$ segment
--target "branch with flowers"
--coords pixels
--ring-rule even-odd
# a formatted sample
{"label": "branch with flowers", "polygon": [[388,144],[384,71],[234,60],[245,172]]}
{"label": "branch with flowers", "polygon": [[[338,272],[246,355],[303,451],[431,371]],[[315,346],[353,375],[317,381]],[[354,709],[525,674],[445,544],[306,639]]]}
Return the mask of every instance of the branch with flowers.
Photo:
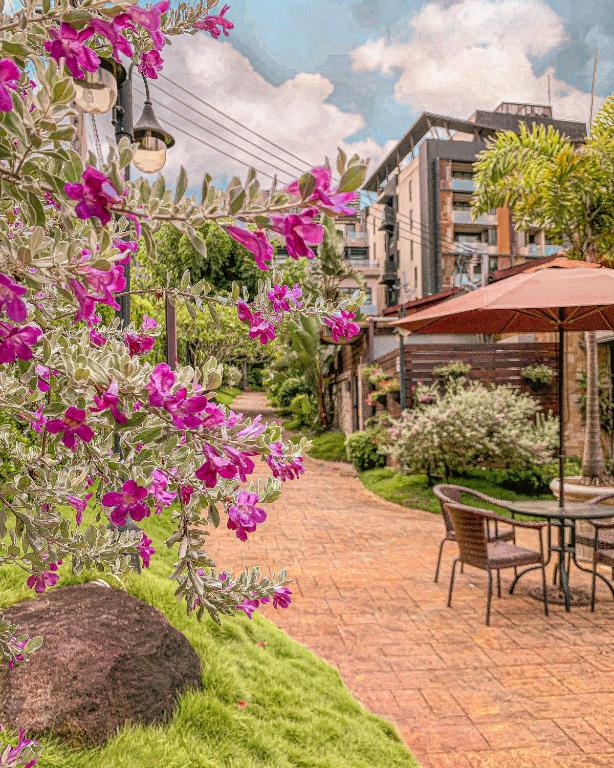
{"label": "branch with flowers", "polygon": [[[250,252],[263,275],[253,296],[236,283],[228,294],[217,293],[203,281],[192,286],[188,273],[177,287],[151,286],[143,289],[185,304],[190,314],[216,311],[216,306],[233,307],[250,337],[269,344],[287,318],[301,313],[319,319],[337,342],[357,334],[355,296],[335,305],[321,297],[305,297],[299,284],[286,285],[273,267],[272,237],[282,239],[290,259],[313,258],[323,235],[322,217],[353,214],[352,202],[365,176],[365,163],[339,153],[337,185],[327,163],[312,169],[281,191],[264,192],[252,169],[243,180],[233,178],[223,193],[206,174],[194,195],[183,167],[172,190],[164,178],[124,180],[136,148],[123,139],[100,166],[92,155],[84,162],[73,149],[76,86],[109,59],[130,59],[145,77],[156,79],[163,66],[162,52],[171,36],[182,34],[228,35],[233,28],[226,5],[215,14],[215,0],[171,8],[168,0],[144,8],[127,1],[87,0],[76,7],[65,0],[26,0],[16,14],[0,13],[0,409],[6,422],[0,428],[0,449],[15,470],[0,486],[0,564],[22,568],[27,585],[38,594],[60,583],[62,563],[77,572],[92,569],[120,574],[130,568],[136,552],[145,568],[156,554],[151,541],[140,528],[125,530],[153,515],[170,515],[175,529],[166,544],[176,549],[176,594],[197,617],[253,613],[263,602],[287,609],[292,598],[285,571],[264,576],[254,567],[236,575],[220,570],[207,553],[207,538],[220,526],[244,542],[267,520],[266,506],[277,498],[284,482],[296,480],[304,471],[302,456],[308,443],[285,441],[278,426],[233,411],[214,402],[223,371],[214,358],[200,368],[153,366],[141,358],[151,349],[160,328],[147,316],[139,327],[102,320],[126,290],[125,268],[142,242],[155,257],[155,230],[169,222],[186,235],[204,259],[208,254],[198,229],[213,219]],[[0,617],[0,654],[10,667],[25,662],[41,643]],[[18,744],[3,751],[3,765],[35,766],[41,749],[20,732]],[[22,442],[10,438],[16,426],[29,438]],[[252,478],[258,461],[263,462],[266,477]]]}

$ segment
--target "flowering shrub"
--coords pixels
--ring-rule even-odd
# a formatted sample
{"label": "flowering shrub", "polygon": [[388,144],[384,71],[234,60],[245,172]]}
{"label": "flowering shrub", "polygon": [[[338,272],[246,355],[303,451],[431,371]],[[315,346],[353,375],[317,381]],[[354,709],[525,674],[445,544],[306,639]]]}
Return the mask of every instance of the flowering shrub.
{"label": "flowering shrub", "polygon": [[390,452],[398,460],[403,473],[425,472],[429,478],[442,475],[447,479],[453,474],[481,467],[506,468],[519,468],[535,463],[542,463],[552,458],[556,443],[557,419],[539,414],[539,406],[534,399],[508,386],[486,386],[477,382],[467,383],[462,380],[450,383],[443,392],[434,387],[418,387],[415,394],[415,407],[404,412],[390,430]]}
{"label": "flowering shrub", "polygon": [[385,467],[386,457],[380,452],[377,441],[377,434],[375,430],[367,430],[355,432],[347,436],[345,444],[348,460],[352,463],[356,470],[361,472],[378,467]]}
{"label": "flowering shrub", "polygon": [[539,390],[546,388],[553,382],[556,372],[552,367],[543,364],[524,367],[521,371],[521,375],[527,382],[532,389]]}
{"label": "flowering shrub", "polygon": [[236,387],[241,383],[242,377],[242,373],[239,367],[229,364],[224,364],[223,369],[223,385],[229,387]]}
{"label": "flowering shrub", "polygon": [[452,361],[452,362],[433,368],[433,376],[445,380],[462,378],[468,376],[471,370],[471,365],[460,361]]}
{"label": "flowering shrub", "polygon": [[[161,330],[151,319],[122,328],[118,320],[103,322],[126,288],[124,269],[141,241],[153,256],[155,231],[165,222],[178,227],[202,253],[205,246],[198,232],[207,221],[216,221],[251,251],[260,270],[268,271],[272,263],[268,231],[286,237],[289,256],[310,255],[310,247],[322,238],[321,214],[346,214],[366,169],[357,156],[338,164],[341,179],[334,189],[330,168],[317,166],[283,190],[263,196],[254,171],[230,182],[226,195],[218,195],[207,174],[201,184],[201,198],[185,197],[189,179],[182,167],[172,195],[164,178],[124,180],[136,148],[123,139],[99,168],[73,151],[75,82],[99,68],[103,59],[129,57],[148,77],[156,77],[164,64],[160,54],[170,36],[205,32],[216,38],[233,30],[225,8],[213,15],[214,0],[171,8],[167,0],[146,8],[125,1],[80,3],[23,1],[15,15],[0,14],[0,255],[0,411],[9,423],[0,425],[0,449],[15,471],[0,487],[0,544],[3,564],[19,565],[30,588],[40,593],[58,583],[62,561],[78,573],[90,568],[120,573],[131,567],[131,555],[138,553],[145,566],[156,552],[141,530],[122,530],[123,524],[157,514],[171,514],[176,529],[166,544],[177,549],[176,594],[197,617],[250,612],[262,602],[285,608],[291,600],[284,572],[262,579],[256,569],[222,577],[206,550],[206,538],[224,517],[228,529],[243,539],[267,519],[264,507],[278,496],[282,482],[300,476],[305,442],[285,443],[278,428],[215,404],[213,394],[222,381],[222,369],[213,358],[197,369],[144,362]],[[283,313],[301,313],[326,323],[337,340],[355,334],[352,300],[333,305],[320,297],[302,298],[300,286],[283,285],[274,270],[262,278],[255,296],[234,285],[228,294],[215,294],[204,280],[193,286],[185,275],[180,287],[157,289],[193,315],[222,306],[235,310],[263,344],[273,338]],[[0,653],[8,664],[22,663],[39,642],[5,626],[0,623]],[[35,764],[35,747],[21,736],[19,744],[3,752],[3,765]],[[97,523],[83,525],[82,514],[89,500],[98,511]],[[270,475],[255,482],[250,478],[260,458]],[[27,432],[27,442],[13,441],[11,424]]]}

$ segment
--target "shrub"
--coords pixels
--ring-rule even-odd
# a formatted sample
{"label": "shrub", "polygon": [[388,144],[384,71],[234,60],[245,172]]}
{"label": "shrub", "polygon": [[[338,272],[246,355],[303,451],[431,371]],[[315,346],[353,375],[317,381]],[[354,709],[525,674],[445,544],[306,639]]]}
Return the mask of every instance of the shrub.
{"label": "shrub", "polygon": [[[497,470],[493,472],[493,478],[495,482],[505,488],[526,494],[540,494],[549,492],[549,485],[553,478],[558,477],[558,461],[549,461],[541,464],[532,464],[519,468],[503,470]],[[572,476],[581,474],[581,463],[578,459],[570,458],[565,461],[565,476]]]}
{"label": "shrub", "polygon": [[305,380],[300,377],[292,377],[285,380],[278,388],[276,397],[280,407],[287,409],[289,408],[291,403],[296,396],[302,394],[309,394],[309,388]]}
{"label": "shrub", "polygon": [[556,372],[552,367],[543,364],[524,367],[521,371],[521,375],[527,382],[531,388],[537,391],[544,389],[550,385],[553,382]]}
{"label": "shrub", "polygon": [[377,441],[377,433],[373,430],[355,432],[349,435],[346,439],[345,444],[348,460],[352,463],[356,470],[360,472],[379,467],[385,466],[385,456],[379,451]]}
{"label": "shrub", "polygon": [[238,386],[241,382],[242,378],[242,372],[237,366],[225,364],[223,368],[223,385],[229,387],[234,387]]}
{"label": "shrub", "polygon": [[294,428],[307,427],[313,427],[317,421],[317,409],[314,397],[310,394],[302,393],[295,396],[290,403],[289,409],[293,416],[293,423],[297,426]]}
{"label": "shrub", "polygon": [[460,361],[452,361],[449,363],[438,366],[433,369],[433,375],[437,378],[448,380],[460,379],[465,377],[471,372],[471,365]]}
{"label": "shrub", "polygon": [[442,475],[447,479],[453,474],[460,474],[479,467],[500,468],[524,468],[534,463],[543,463],[552,458],[556,439],[557,420],[550,416],[538,416],[539,406],[534,399],[508,386],[486,386],[480,383],[450,382],[445,391],[437,393],[430,389],[426,403],[404,413],[391,429],[391,446],[388,450],[399,462],[403,473],[425,472],[430,479]]}

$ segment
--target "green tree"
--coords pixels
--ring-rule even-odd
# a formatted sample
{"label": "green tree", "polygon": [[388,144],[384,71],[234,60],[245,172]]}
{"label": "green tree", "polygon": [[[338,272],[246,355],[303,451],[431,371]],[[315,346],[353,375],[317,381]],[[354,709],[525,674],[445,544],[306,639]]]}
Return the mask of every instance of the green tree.
{"label": "green tree", "polygon": [[[519,228],[526,229],[531,225],[538,226],[546,232],[549,238],[565,247],[571,257],[593,262],[611,260],[614,243],[614,97],[610,95],[596,117],[585,144],[576,144],[551,126],[535,125],[530,128],[522,125],[519,134],[509,131],[498,133],[479,157],[474,167],[475,192],[472,203],[474,215],[498,207],[509,207]],[[600,433],[597,346],[595,332],[586,332],[586,422],[582,474],[585,483],[598,483],[608,480]]]}

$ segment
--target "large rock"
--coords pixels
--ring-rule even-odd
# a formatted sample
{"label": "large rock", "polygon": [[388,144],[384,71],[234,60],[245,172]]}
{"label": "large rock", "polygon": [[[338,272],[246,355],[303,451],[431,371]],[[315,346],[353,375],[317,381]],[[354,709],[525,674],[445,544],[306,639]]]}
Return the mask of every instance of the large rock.
{"label": "large rock", "polygon": [[44,645],[27,663],[0,674],[0,722],[12,726],[24,726],[29,733],[51,732],[80,744],[100,744],[113,735],[124,723],[143,724],[159,723],[170,717],[179,694],[189,686],[201,687],[200,660],[184,635],[171,626],[159,611],[122,591],[94,584],[58,588],[39,598],[14,605],[5,613],[31,635],[43,635]]}

